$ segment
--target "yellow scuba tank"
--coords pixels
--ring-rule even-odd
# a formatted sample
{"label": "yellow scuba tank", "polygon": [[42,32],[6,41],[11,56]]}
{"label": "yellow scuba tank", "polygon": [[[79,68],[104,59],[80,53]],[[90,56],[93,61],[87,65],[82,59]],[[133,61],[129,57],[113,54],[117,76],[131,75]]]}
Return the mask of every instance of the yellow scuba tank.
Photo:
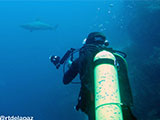
{"label": "yellow scuba tank", "polygon": [[111,52],[104,50],[96,54],[94,58],[94,86],[95,104],[95,120],[123,120],[123,117],[121,105],[122,105],[121,101],[119,85],[117,68],[116,65],[116,59],[114,55]]}

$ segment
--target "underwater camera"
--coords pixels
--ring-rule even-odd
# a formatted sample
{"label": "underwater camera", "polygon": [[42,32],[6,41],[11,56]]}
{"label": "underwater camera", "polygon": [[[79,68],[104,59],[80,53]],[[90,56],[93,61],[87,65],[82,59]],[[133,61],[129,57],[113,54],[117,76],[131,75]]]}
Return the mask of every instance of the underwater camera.
{"label": "underwater camera", "polygon": [[62,58],[62,60],[59,56],[53,55],[49,57],[49,58],[51,62],[55,65],[58,70],[60,66],[60,65],[64,64],[67,59],[71,56],[71,61],[73,58],[73,52],[77,49],[71,48],[72,49],[68,50]]}
{"label": "underwater camera", "polygon": [[59,68],[60,58],[59,56],[53,56],[55,55],[49,57],[49,58],[51,62],[55,65],[57,69]]}

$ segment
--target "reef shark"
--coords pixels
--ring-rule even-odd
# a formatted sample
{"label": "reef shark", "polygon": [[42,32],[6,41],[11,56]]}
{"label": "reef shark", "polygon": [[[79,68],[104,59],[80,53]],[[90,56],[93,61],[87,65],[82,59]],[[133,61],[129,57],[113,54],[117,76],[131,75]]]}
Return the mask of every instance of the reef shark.
{"label": "reef shark", "polygon": [[21,25],[20,26],[25,29],[31,31],[31,32],[37,30],[56,30],[58,26],[58,24],[54,26],[49,25],[51,24],[44,23],[38,20],[35,21],[30,23],[29,23]]}

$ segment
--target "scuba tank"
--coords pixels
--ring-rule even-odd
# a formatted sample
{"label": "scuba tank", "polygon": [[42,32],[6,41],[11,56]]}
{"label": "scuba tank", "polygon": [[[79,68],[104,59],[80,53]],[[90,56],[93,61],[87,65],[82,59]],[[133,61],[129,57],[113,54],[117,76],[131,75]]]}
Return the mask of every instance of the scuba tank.
{"label": "scuba tank", "polygon": [[119,120],[123,120],[122,110],[121,105],[122,105],[121,101],[119,85],[118,75],[116,63],[116,59],[114,55],[110,52],[105,50],[103,50],[101,51],[95,55],[94,60],[94,91],[95,101],[94,99],[95,105],[95,119],[98,120],[114,120],[112,119]]}

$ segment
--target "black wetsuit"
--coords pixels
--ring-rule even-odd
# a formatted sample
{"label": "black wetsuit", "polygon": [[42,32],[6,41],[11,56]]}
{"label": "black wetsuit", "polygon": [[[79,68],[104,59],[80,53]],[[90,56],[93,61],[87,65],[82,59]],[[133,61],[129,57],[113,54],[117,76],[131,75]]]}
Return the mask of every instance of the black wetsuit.
{"label": "black wetsuit", "polygon": [[[75,60],[72,64],[70,68],[64,75],[63,79],[63,83],[66,84],[70,83],[76,76],[78,74],[80,74],[81,86],[78,102],[76,109],[78,110],[80,109],[88,115],[89,120],[95,120],[94,111],[94,93],[91,91],[94,91],[93,83],[94,81],[93,70],[94,68],[93,63],[93,59],[96,54],[100,51],[102,50],[106,50],[111,52],[114,53],[114,51],[112,48],[108,48],[104,46],[100,45],[94,45],[90,44],[88,45],[84,45],[80,50],[79,58]],[[132,115],[130,109],[130,105],[131,107],[133,102],[132,100],[132,96],[128,78],[128,74],[127,67],[125,63],[121,57],[115,55],[117,62],[118,60],[120,70],[119,70],[118,74],[119,78],[120,90],[122,94],[121,95],[121,102],[125,104],[126,105],[122,106],[123,112],[124,120],[135,120],[134,116]]]}

